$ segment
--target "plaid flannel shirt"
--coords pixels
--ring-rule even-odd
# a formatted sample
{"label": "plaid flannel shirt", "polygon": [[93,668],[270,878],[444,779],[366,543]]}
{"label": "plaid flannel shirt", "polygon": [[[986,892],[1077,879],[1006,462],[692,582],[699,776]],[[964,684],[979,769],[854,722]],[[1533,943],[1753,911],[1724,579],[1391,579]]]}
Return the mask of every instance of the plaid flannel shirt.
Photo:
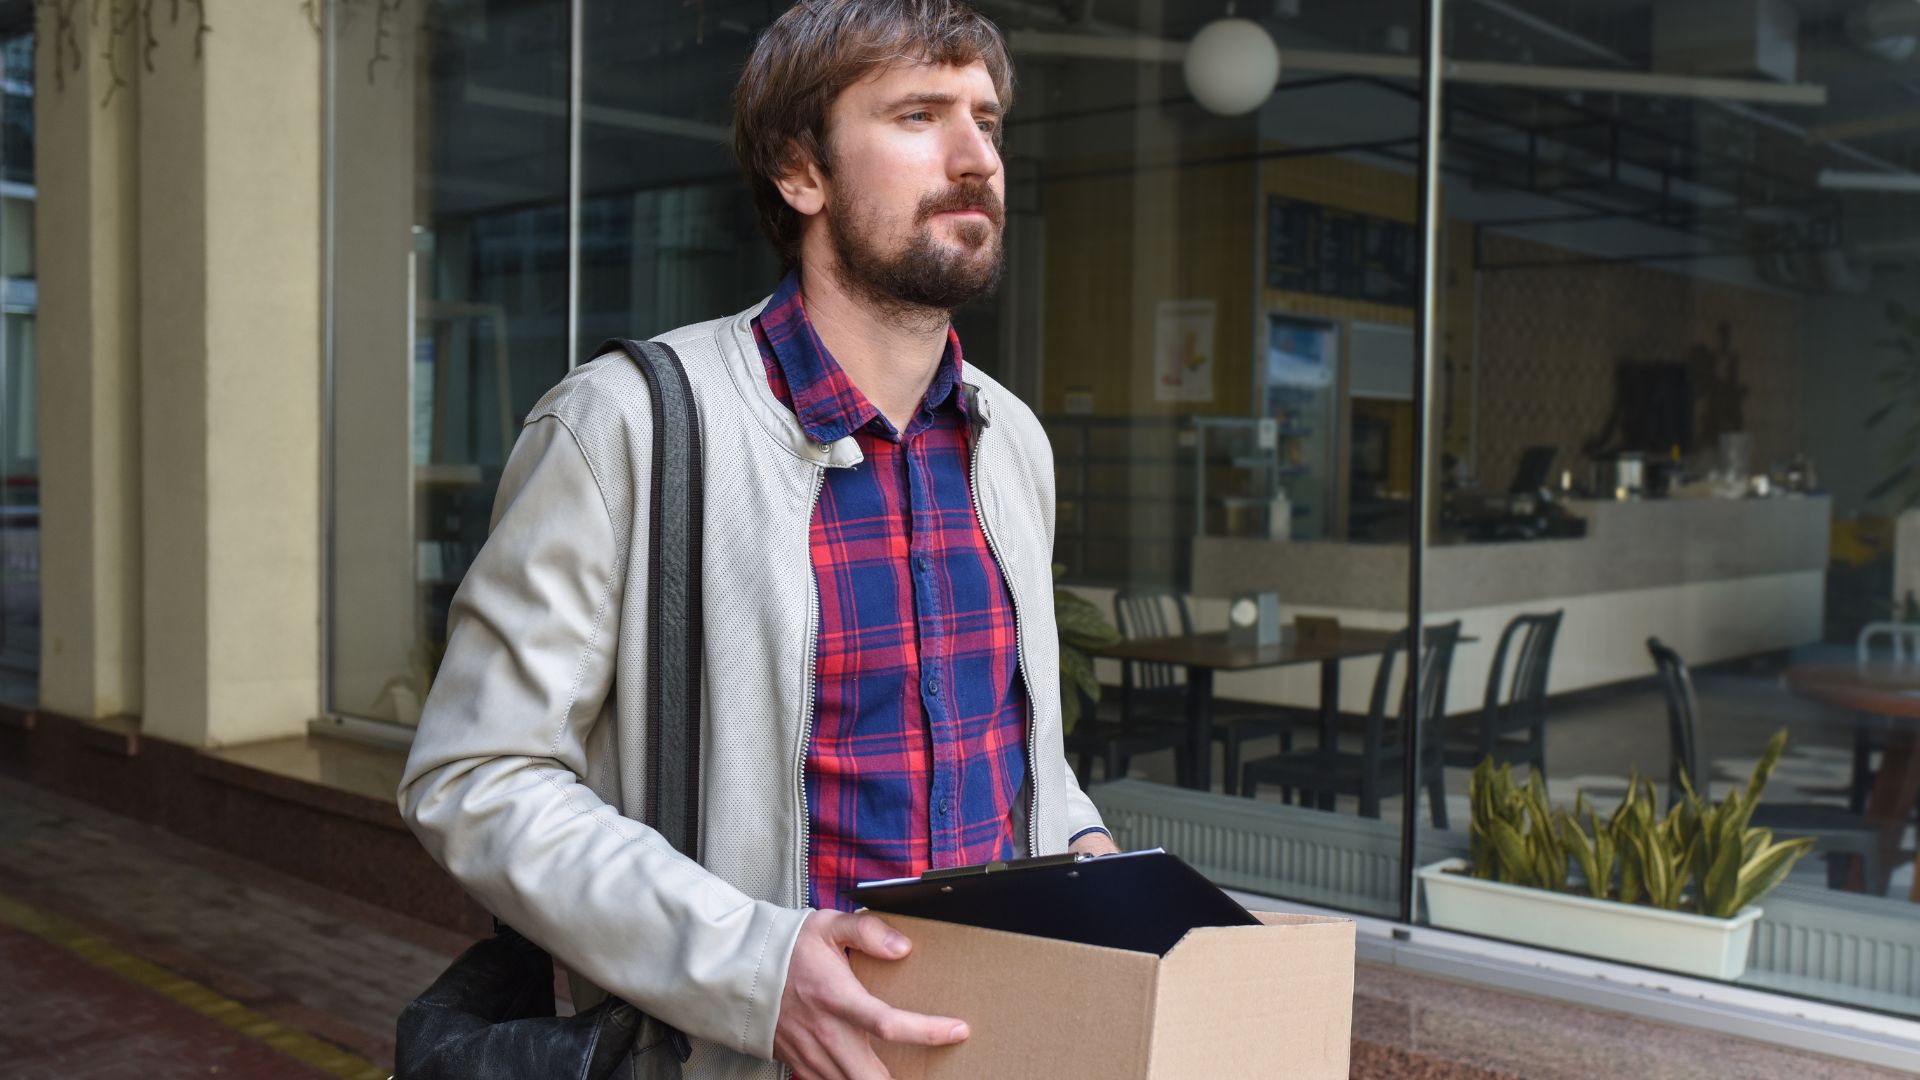
{"label": "plaid flannel shirt", "polygon": [[811,524],[811,552],[820,600],[814,715],[805,767],[810,898],[814,908],[851,908],[840,892],[858,881],[916,875],[930,868],[1009,858],[1017,850],[1013,814],[1027,772],[1027,699],[1018,668],[1013,604],[975,514],[970,478],[970,426],[960,383],[961,351],[952,329],[930,390],[903,433],[858,391],[823,345],[807,318],[796,274],[790,274],[752,325],[770,385],[812,439],[826,444],[852,434],[865,458],[854,468],[829,468]]}

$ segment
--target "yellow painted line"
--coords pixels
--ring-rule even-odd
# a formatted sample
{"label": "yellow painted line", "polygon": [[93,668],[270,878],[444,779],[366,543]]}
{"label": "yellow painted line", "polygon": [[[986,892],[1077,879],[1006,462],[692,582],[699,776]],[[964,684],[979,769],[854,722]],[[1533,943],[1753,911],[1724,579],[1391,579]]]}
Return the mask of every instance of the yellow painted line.
{"label": "yellow painted line", "polygon": [[338,1047],[252,1010],[200,984],[123,951],[74,924],[0,895],[0,921],[55,945],[89,963],[149,989],[296,1060],[344,1080],[385,1080],[390,1072]]}

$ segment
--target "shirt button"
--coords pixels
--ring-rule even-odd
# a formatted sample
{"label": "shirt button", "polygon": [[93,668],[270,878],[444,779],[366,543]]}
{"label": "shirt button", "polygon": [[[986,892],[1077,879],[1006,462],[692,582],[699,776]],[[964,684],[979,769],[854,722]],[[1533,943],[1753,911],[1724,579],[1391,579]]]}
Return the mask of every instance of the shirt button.
{"label": "shirt button", "polygon": [[924,573],[929,569],[930,563],[927,557],[923,555],[915,558],[914,562],[915,568],[919,571]]}
{"label": "shirt button", "polygon": [[942,801],[937,808],[938,815],[943,818],[948,816],[949,808],[948,804]]}
{"label": "shirt button", "polygon": [[926,691],[929,695],[937,695],[939,692],[939,682],[937,677],[930,677],[925,681]]}

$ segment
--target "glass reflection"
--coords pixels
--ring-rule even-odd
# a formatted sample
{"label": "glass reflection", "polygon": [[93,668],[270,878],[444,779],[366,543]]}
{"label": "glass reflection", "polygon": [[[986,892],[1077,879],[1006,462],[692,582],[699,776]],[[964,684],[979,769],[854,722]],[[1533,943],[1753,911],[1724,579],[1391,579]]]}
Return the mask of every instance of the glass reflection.
{"label": "glass reflection", "polygon": [[[1637,13],[1528,2],[1455,8],[1449,24],[1444,191],[1441,424],[1429,449],[1440,499],[1427,567],[1429,619],[1460,618],[1478,643],[1462,646],[1439,738],[1454,829],[1421,836],[1421,863],[1467,854],[1469,770],[1484,758],[1510,764],[1517,783],[1538,770],[1552,808],[1588,801],[1604,823],[1642,777],[1660,814],[1690,785],[1711,800],[1743,790],[1771,737],[1785,731],[1785,751],[1751,819],[1777,837],[1813,836],[1815,850],[1764,898],[1751,945],[1718,971],[1688,967],[1678,955],[1633,961],[1908,1014],[1920,1013],[1920,988],[1886,959],[1916,947],[1911,827],[1920,793],[1906,692],[1913,654],[1895,651],[1908,633],[1913,570],[1899,537],[1917,534],[1911,474],[1912,327],[1902,313],[1916,279],[1913,128],[1876,121],[1901,101],[1886,31],[1861,18],[1883,5],[1836,4],[1834,20],[1695,19],[1701,5],[1657,3]],[[1627,947],[1565,922],[1553,947],[1619,960]],[[1615,898],[1636,891],[1614,871],[1595,883],[1574,863],[1560,889]],[[1681,910],[1700,910],[1707,883],[1695,880],[1680,895]],[[1428,890],[1436,921],[1456,923]]]}
{"label": "glass reflection", "polygon": [[444,647],[447,607],[462,575],[485,537],[493,493],[524,411],[567,370],[567,118],[570,15],[566,0],[517,4],[442,0],[424,5],[341,6],[337,12],[335,127],[333,535],[330,699],[335,712],[412,724]]}
{"label": "glass reflection", "polygon": [[39,467],[37,415],[36,289],[34,211],[36,197],[33,148],[34,114],[33,35],[20,26],[0,30],[0,569],[0,701],[30,707],[37,704],[41,641],[39,549]]}

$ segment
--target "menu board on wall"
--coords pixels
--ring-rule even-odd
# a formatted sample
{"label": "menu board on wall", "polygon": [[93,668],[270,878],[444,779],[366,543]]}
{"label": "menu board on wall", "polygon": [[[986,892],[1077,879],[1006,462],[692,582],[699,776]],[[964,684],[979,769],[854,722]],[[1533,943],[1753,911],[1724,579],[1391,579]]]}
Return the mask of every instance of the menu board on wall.
{"label": "menu board on wall", "polygon": [[1417,293],[1417,248],[1415,227],[1408,223],[1272,195],[1268,201],[1266,280],[1269,288],[1413,307]]}

